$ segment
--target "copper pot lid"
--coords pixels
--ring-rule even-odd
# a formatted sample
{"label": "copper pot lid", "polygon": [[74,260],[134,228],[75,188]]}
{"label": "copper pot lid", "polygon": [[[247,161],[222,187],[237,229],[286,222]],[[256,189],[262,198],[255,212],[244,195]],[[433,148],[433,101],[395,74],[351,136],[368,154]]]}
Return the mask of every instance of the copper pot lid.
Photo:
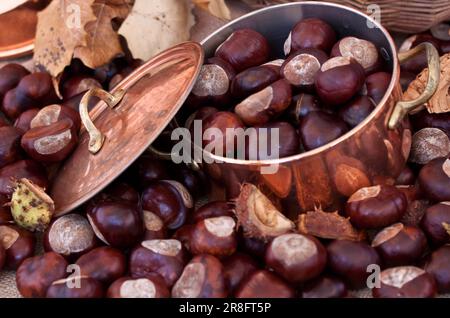
{"label": "copper pot lid", "polygon": [[67,213],[86,202],[100,192],[126,170],[136,159],[140,157],[170,122],[183,104],[194,84],[203,63],[204,55],[202,47],[198,43],[188,42],[174,47],[162,53],[149,61],[129,76],[114,89],[110,94],[121,96],[120,92],[124,92],[123,97],[115,108],[111,108],[103,101],[99,102],[89,114],[94,124],[105,137],[103,145],[95,155],[89,150],[90,144],[89,134],[86,129],[82,129],[78,146],[72,155],[59,170],[49,193],[55,202],[57,216]]}
{"label": "copper pot lid", "polygon": [[[15,58],[29,54],[34,50],[34,42],[37,24],[37,13],[45,8],[51,0],[35,0],[33,1],[29,1],[9,11],[0,14],[0,59],[6,59]],[[6,10],[13,7],[14,2],[9,1],[4,4]]]}

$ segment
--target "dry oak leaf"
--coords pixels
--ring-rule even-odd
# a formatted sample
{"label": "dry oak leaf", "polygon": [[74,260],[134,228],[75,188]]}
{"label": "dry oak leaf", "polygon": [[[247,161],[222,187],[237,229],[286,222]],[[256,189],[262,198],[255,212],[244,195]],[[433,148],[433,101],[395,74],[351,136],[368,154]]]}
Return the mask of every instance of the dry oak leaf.
{"label": "dry oak leaf", "polygon": [[314,236],[325,239],[351,240],[354,241],[362,241],[366,239],[366,232],[357,230],[353,227],[348,218],[343,217],[336,212],[331,213],[329,212],[324,212],[321,208],[299,215],[298,230],[300,233]]}
{"label": "dry oak leaf", "polygon": [[186,0],[136,0],[131,12],[121,26],[118,33],[126,39],[129,48],[134,58],[141,59],[145,61],[164,50],[177,44],[186,41],[190,38],[190,29],[194,24],[195,20],[191,12],[191,4]]}
{"label": "dry oak leaf", "polygon": [[116,18],[124,20],[132,8],[131,1],[123,0],[96,0],[92,7],[97,20],[89,22],[84,26],[88,34],[87,41],[87,45],[77,47],[74,53],[74,57],[83,61],[83,64],[93,69],[106,64],[119,55],[123,54],[123,50],[117,32],[113,29],[112,20]]}
{"label": "dry oak leaf", "polygon": [[228,7],[225,2],[225,0],[193,0],[193,3],[198,6],[205,10],[209,11],[211,14],[221,19],[231,20],[231,13]]}
{"label": "dry oak leaf", "polygon": [[86,24],[97,19],[91,6],[95,0],[53,0],[49,6],[38,14],[38,20],[35,43],[34,54],[34,63],[39,69],[47,71],[55,78],[61,74],[66,66],[70,64],[76,47],[87,45],[87,41],[88,35],[84,28]]}
{"label": "dry oak leaf", "polygon": [[[438,88],[436,92],[432,98],[425,105],[429,113],[441,113],[450,112],[450,53],[445,55],[440,58],[441,70],[440,80]],[[420,73],[416,79],[410,85],[404,95],[404,100],[413,100],[417,98],[421,95],[424,90],[427,83],[428,77],[428,67]]]}

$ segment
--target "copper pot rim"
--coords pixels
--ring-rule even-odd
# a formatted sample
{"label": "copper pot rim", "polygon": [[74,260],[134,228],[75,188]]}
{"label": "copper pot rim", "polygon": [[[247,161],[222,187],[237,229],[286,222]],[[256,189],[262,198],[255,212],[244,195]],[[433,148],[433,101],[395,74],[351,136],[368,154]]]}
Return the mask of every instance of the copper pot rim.
{"label": "copper pot rim", "polygon": [[362,17],[368,20],[381,30],[388,42],[393,54],[393,68],[391,82],[386,93],[373,112],[361,123],[339,138],[321,147],[302,153],[292,156],[277,159],[257,160],[244,160],[217,156],[209,152],[203,150],[204,154],[216,162],[238,165],[253,166],[263,166],[284,164],[312,157],[324,152],[349,139],[362,130],[382,112],[385,111],[385,107],[394,90],[400,81],[400,70],[398,57],[398,50],[392,37],[387,30],[376,20],[358,10],[342,5],[328,2],[306,1],[304,2],[295,2],[270,6],[269,7],[254,11],[234,20],[220,28],[200,42],[202,45],[218,34],[240,21],[247,19],[250,17],[281,7],[315,5],[332,7],[349,11]]}

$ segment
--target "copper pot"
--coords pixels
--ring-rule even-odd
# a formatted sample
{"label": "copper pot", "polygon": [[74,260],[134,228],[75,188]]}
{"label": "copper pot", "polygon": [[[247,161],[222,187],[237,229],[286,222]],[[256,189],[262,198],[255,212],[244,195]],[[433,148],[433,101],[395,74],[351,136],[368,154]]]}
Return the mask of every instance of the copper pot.
{"label": "copper pot", "polygon": [[[377,45],[390,67],[393,75],[388,91],[373,113],[357,127],[342,137],[318,149],[279,160],[247,161],[218,157],[209,153],[207,155],[216,162],[204,167],[213,178],[223,183],[227,191],[228,198],[233,198],[238,194],[242,183],[249,182],[258,186],[285,207],[285,213],[292,217],[319,206],[325,209],[338,209],[346,199],[360,188],[395,179],[404,167],[410,152],[411,142],[411,132],[407,114],[428,100],[436,90],[439,77],[439,56],[437,50],[430,44],[424,44],[406,53],[398,54],[392,37],[378,22],[360,12],[344,6],[321,2],[297,2],[265,8],[242,17],[221,28],[202,42],[206,57],[213,55],[216,48],[235,30],[243,28],[252,28],[264,34],[273,48],[278,48],[282,57],[283,43],[292,27],[301,19],[313,17],[323,19],[332,25],[341,37],[351,35],[369,40]],[[427,88],[422,96],[418,100],[406,102],[402,101],[402,90],[399,82],[400,74],[400,63],[422,51],[426,49],[430,66],[430,76]],[[278,172],[271,174],[261,174],[261,169],[269,165],[279,165]]]}

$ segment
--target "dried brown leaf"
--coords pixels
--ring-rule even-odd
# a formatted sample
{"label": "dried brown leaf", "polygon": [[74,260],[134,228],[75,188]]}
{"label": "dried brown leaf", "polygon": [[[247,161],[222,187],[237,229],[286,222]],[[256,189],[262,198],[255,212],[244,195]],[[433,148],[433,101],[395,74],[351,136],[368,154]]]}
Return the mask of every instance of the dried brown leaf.
{"label": "dried brown leaf", "polygon": [[322,211],[321,209],[317,209],[314,211],[308,212],[299,216],[298,229],[300,233],[307,234],[321,238],[330,239],[361,241],[366,239],[366,233],[358,230],[353,227],[348,218],[342,217],[336,212],[331,213]]}
{"label": "dried brown leaf", "polygon": [[38,14],[38,20],[34,53],[34,63],[39,68],[45,70],[55,77],[62,73],[65,67],[71,62],[75,49],[80,46],[86,46],[88,43],[88,35],[84,27],[87,23],[97,20],[92,7],[94,0],[53,0],[48,7]]}
{"label": "dried brown leaf", "polygon": [[185,0],[136,0],[132,10],[120,28],[118,33],[126,39],[129,48],[134,57],[146,61],[158,53],[172,46],[190,39],[190,29],[194,23],[194,19],[191,10],[191,6],[189,2]]}
{"label": "dried brown leaf", "polygon": [[[437,90],[433,97],[425,105],[430,113],[441,113],[450,112],[450,53],[445,55],[440,58],[441,67],[441,71],[440,82]],[[419,97],[423,92],[427,83],[428,79],[428,67],[419,74],[419,75],[410,85],[404,95],[404,100],[413,100]]]}
{"label": "dried brown leaf", "polygon": [[230,20],[231,18],[231,13],[227,5],[224,0],[193,0],[193,3],[205,10],[209,11],[211,14],[221,19]]}
{"label": "dried brown leaf", "polygon": [[88,32],[87,45],[76,47],[73,57],[81,59],[84,64],[89,67],[94,69],[110,62],[111,60],[119,55],[123,54],[123,50],[117,32],[113,29],[112,20],[116,18],[123,19],[127,16],[131,8],[129,1],[123,0],[97,0],[92,6],[95,15],[97,19],[86,24],[85,29]]}

